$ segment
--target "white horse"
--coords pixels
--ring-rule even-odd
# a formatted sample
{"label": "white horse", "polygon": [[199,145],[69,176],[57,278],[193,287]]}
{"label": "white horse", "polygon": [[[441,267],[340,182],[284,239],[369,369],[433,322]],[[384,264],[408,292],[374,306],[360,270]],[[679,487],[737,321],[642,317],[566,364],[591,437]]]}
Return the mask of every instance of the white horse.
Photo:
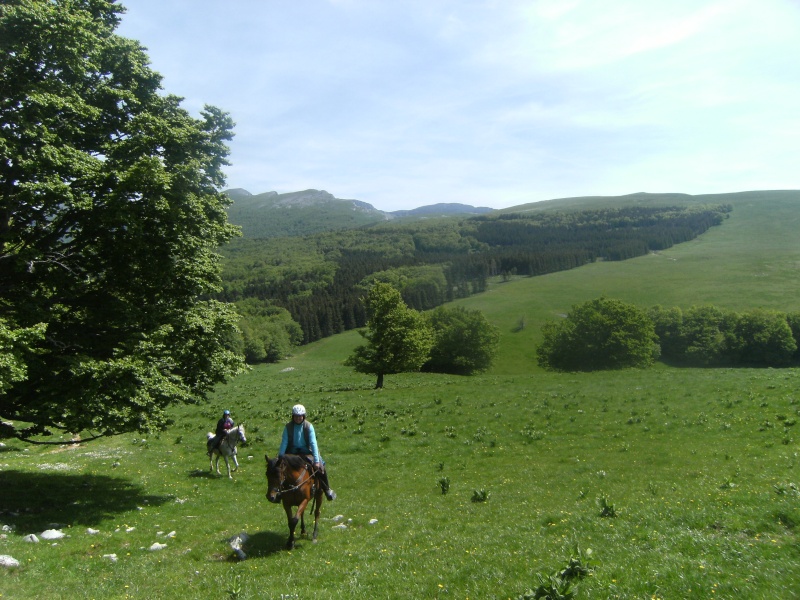
{"label": "white horse", "polygon": [[246,438],[244,424],[229,429],[220,444],[212,450],[211,445],[212,440],[216,434],[209,432],[207,435],[207,449],[210,459],[210,469],[212,473],[215,468],[214,460],[216,456],[216,471],[218,475],[222,475],[219,469],[219,459],[221,455],[224,458],[228,473],[228,477],[232,479],[232,472],[228,458],[231,457],[235,465],[234,472],[239,468],[237,457],[237,446],[239,442],[246,443]]}

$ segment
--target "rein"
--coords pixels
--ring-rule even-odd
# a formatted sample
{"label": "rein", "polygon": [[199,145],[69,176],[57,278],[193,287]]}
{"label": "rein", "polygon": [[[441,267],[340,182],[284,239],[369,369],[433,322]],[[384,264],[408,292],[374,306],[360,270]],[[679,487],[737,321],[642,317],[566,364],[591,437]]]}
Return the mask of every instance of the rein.
{"label": "rein", "polygon": [[[280,470],[280,477],[278,496],[295,491],[301,487],[312,478],[315,476],[318,471],[311,466],[310,470],[307,466],[297,478],[292,486],[288,487],[283,487],[287,485],[286,478],[286,466],[285,462],[281,461]],[[305,474],[306,478],[302,478]]]}

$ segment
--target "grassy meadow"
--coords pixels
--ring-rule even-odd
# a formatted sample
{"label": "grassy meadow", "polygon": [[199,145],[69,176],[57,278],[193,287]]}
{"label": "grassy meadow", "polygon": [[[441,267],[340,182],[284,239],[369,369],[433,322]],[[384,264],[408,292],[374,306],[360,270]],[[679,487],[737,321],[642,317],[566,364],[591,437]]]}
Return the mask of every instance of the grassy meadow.
{"label": "grassy meadow", "polygon": [[[517,599],[576,558],[593,570],[578,582],[575,598],[799,598],[800,590],[800,369],[680,369],[660,365],[648,370],[570,374],[549,374],[536,366],[534,353],[542,322],[568,312],[573,304],[605,294],[643,307],[712,304],[736,310],[758,307],[797,311],[800,291],[800,245],[795,238],[800,214],[800,194],[741,194],[728,221],[693,242],[623,263],[600,263],[548,276],[492,283],[488,292],[459,302],[482,311],[501,329],[501,353],[492,371],[472,378],[420,373],[387,376],[384,390],[373,390],[375,380],[340,365],[361,338],[353,331],[304,347],[282,364],[261,366],[219,388],[208,405],[176,407],[174,427],[156,436],[126,435],[81,446],[40,447],[10,442],[0,450],[0,554],[17,558],[20,567],[0,570],[0,598],[175,598],[356,599],[391,598]],[[304,403],[315,426],[338,500],[323,505],[318,544],[301,538],[295,551],[283,550],[288,531],[283,510],[265,501],[264,453],[275,454],[291,404]],[[241,468],[231,479],[210,473],[204,439],[224,407],[247,428],[248,445],[240,449]],[[28,543],[23,536],[59,528],[67,538]],[[247,560],[238,559],[228,540],[245,531]]]}

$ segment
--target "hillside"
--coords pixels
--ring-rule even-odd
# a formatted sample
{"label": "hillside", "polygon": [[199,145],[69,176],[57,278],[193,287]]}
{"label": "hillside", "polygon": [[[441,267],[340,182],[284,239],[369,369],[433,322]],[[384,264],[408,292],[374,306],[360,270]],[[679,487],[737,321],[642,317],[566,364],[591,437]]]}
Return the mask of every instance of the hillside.
{"label": "hillside", "polygon": [[654,203],[639,205],[567,211],[504,213],[396,221],[354,229],[323,232],[308,236],[237,240],[223,248],[224,262],[222,300],[285,308],[302,330],[304,343],[363,325],[365,317],[361,299],[365,287],[374,279],[394,284],[407,304],[417,310],[428,310],[448,301],[484,291],[490,277],[533,276],[572,268],[594,261],[624,260],[686,242],[723,222],[730,208],[722,204],[708,205],[689,202],[679,206]]}
{"label": "hillside", "polygon": [[328,231],[351,229],[398,219],[407,221],[440,217],[486,214],[494,209],[486,207],[477,207],[456,203],[442,203],[405,210],[386,212],[374,208],[371,204],[357,200],[336,198],[327,191],[313,189],[281,194],[273,191],[254,195],[243,189],[238,188],[225,191],[233,202],[228,209],[228,217],[230,222],[241,227],[244,238],[255,239],[307,235]]}
{"label": "hillside", "polygon": [[[597,261],[569,270],[533,277],[490,278],[486,291],[454,302],[483,312],[501,331],[500,357],[490,372],[470,377],[423,373],[389,375],[384,390],[374,390],[374,377],[356,373],[341,363],[363,339],[353,330],[311,343],[281,363],[258,365],[215,391],[209,402],[168,408],[175,422],[165,431],[105,438],[85,445],[33,446],[6,440],[0,474],[3,554],[20,563],[4,572],[4,596],[23,598],[263,598],[265,591],[296,598],[532,598],[541,581],[559,584],[560,572],[587,570],[570,592],[572,598],[794,598],[800,586],[798,435],[800,369],[677,368],[661,364],[649,369],[564,374],[541,371],[533,357],[542,323],[566,313],[573,304],[604,294],[643,306],[713,304],[740,310],[756,306],[797,311],[800,295],[799,192],[751,192],[720,199],[734,207],[727,220],[690,241],[625,261]],[[292,404],[306,405],[339,498],[321,506],[318,544],[302,537],[295,551],[284,551],[288,530],[283,509],[266,501],[265,454],[274,457]],[[210,470],[204,437],[225,407],[248,429],[233,481]],[[29,536],[57,528],[67,535],[55,542],[31,543]],[[294,576],[300,560],[316,567],[305,576]],[[312,509],[306,510],[306,527],[313,528]]]}

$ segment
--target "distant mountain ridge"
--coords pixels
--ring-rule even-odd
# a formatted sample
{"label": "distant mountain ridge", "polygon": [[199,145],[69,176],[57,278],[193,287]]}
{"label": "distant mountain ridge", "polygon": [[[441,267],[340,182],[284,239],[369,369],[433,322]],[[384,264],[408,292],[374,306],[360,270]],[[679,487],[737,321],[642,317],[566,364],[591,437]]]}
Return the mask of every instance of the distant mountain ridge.
{"label": "distant mountain ridge", "polygon": [[284,236],[306,235],[331,230],[355,228],[396,219],[430,218],[444,216],[484,214],[495,210],[487,207],[477,207],[456,203],[441,203],[419,207],[411,210],[384,212],[363,201],[348,199],[338,199],[327,191],[314,189],[280,194],[274,191],[254,195],[240,187],[224,191],[232,199],[232,204],[228,209],[228,217],[230,222],[241,227],[245,238],[266,238]]}

